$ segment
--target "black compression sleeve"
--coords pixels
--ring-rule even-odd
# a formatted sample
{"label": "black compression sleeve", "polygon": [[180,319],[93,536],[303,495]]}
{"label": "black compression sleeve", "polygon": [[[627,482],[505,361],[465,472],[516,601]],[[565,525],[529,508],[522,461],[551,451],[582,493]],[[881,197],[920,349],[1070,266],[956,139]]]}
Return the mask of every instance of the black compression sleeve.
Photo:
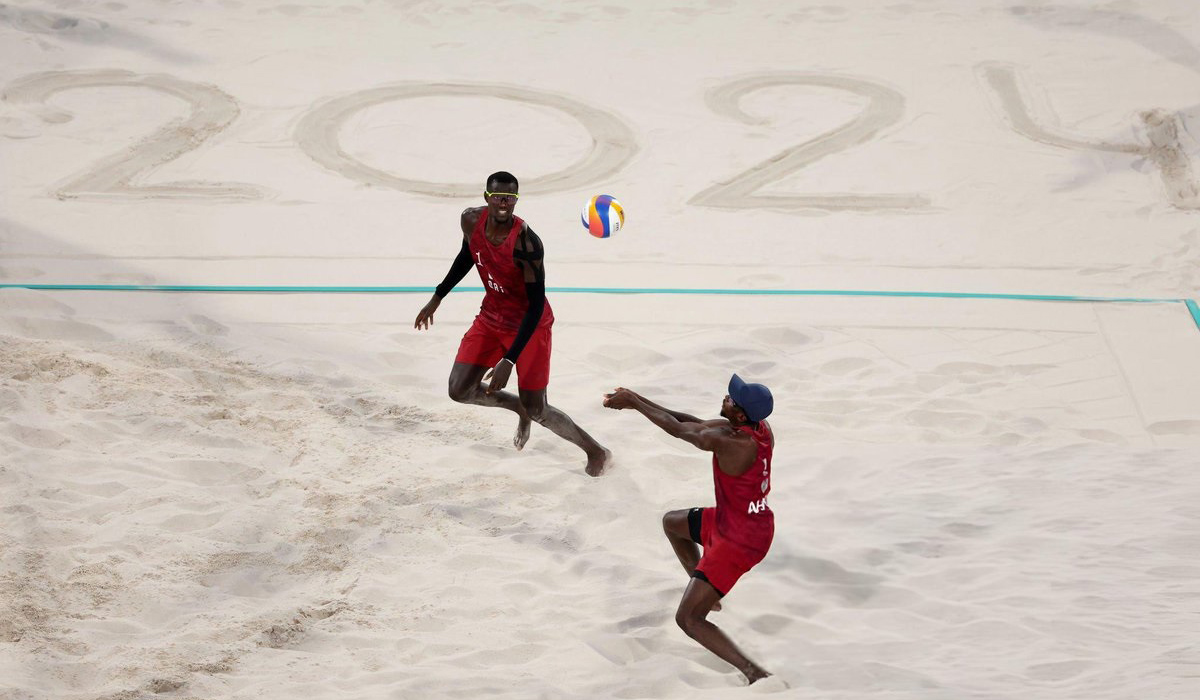
{"label": "black compression sleeve", "polygon": [[525,288],[529,306],[522,320],[515,338],[504,358],[515,364],[517,359],[536,329],[544,312],[545,302],[545,285],[543,279],[535,282],[525,282]]}
{"label": "black compression sleeve", "polygon": [[467,240],[464,238],[461,248],[444,280],[436,288],[435,293],[439,298],[443,298],[462,280],[473,265]]}

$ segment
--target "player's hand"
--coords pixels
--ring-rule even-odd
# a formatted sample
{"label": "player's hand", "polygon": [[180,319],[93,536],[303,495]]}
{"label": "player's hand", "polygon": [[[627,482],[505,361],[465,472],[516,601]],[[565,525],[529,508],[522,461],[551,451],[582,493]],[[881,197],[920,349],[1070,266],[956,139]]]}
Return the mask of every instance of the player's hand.
{"label": "player's hand", "polygon": [[427,304],[421,309],[416,318],[414,325],[414,329],[428,329],[433,323],[433,319],[434,313],[440,305],[441,299],[435,294]]}
{"label": "player's hand", "polygon": [[503,358],[493,368],[486,373],[483,379],[490,382],[484,392],[489,395],[501,390],[506,386],[514,366],[512,362],[507,359]]}
{"label": "player's hand", "polygon": [[603,406],[619,410],[633,407],[638,396],[636,392],[622,387],[617,387],[612,393],[604,395]]}

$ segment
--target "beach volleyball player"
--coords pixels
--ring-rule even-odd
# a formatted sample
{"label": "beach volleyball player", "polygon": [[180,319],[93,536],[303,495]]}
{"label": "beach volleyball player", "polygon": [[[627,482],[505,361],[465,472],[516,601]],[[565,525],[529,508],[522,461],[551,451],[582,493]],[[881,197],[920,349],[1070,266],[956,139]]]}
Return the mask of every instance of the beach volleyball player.
{"label": "beach volleyball player", "polygon": [[[486,206],[465,209],[461,216],[462,246],[444,280],[438,285],[430,301],[417,313],[414,328],[428,328],[441,301],[475,266],[486,289],[480,311],[462,339],[449,379],[449,396],[462,403],[505,408],[519,415],[513,443],[519,451],[529,439],[531,421],[541,424],[559,436],[581,448],[587,454],[586,473],[592,476],[602,475],[611,454],[574,423],[568,415],[547,403],[553,312],[545,297],[544,250],[540,239],[525,221],[512,214],[518,199],[518,181],[512,174],[501,171],[488,176],[484,192]],[[504,390],[514,369],[517,374],[518,396]]]}
{"label": "beach volleyball player", "polygon": [[676,612],[675,621],[689,636],[740,671],[750,684],[771,674],[747,658],[717,626],[705,619],[710,611],[720,609],[719,600],[731,590],[737,580],[765,557],[774,536],[774,517],[768,505],[774,437],[766,419],[773,409],[773,396],[762,384],[747,384],[735,373],[730,380],[718,419],[706,420],[665,408],[628,389],[618,388],[604,398],[603,405],[615,409],[635,409],[664,431],[713,454],[712,465],[716,499],[715,507],[669,511],[663,518],[664,531],[685,571],[691,577]]}

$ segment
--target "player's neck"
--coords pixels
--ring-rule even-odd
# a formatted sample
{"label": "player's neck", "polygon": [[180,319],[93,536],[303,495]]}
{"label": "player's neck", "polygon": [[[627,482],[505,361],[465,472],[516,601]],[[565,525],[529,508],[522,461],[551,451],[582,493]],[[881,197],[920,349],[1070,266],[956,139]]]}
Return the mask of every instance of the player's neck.
{"label": "player's neck", "polygon": [[488,215],[485,227],[485,236],[493,243],[498,243],[503,241],[507,236],[513,224],[511,216],[508,220],[501,222]]}

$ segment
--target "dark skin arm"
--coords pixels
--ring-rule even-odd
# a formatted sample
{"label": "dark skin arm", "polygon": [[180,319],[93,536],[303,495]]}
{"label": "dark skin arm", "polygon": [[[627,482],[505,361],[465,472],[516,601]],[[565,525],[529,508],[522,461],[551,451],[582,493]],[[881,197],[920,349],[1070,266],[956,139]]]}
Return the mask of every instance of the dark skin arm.
{"label": "dark skin arm", "polygon": [[468,208],[461,213],[460,221],[463,237],[461,248],[446,277],[431,298],[419,312],[414,324],[414,329],[428,329],[433,323],[433,317],[443,298],[470,270],[473,264],[471,260],[468,245],[470,233],[484,210],[484,208]]}
{"label": "dark skin arm", "polygon": [[[678,411],[668,409],[638,394],[641,401],[652,408],[664,411],[676,420],[682,423],[705,423],[706,421],[693,415]],[[722,419],[715,419],[712,423],[728,423]],[[609,404],[605,403],[606,407]]]}
{"label": "dark skin arm", "polygon": [[697,420],[680,420],[679,416],[693,418],[687,414],[670,411],[648,400],[631,390],[619,387],[604,397],[603,406],[619,410],[628,408],[636,410],[668,434],[691,444],[702,450],[714,453],[721,471],[732,476],[741,476],[753,466],[757,455],[757,447],[753,439],[742,431],[737,430],[729,420],[723,418],[704,421]]}

